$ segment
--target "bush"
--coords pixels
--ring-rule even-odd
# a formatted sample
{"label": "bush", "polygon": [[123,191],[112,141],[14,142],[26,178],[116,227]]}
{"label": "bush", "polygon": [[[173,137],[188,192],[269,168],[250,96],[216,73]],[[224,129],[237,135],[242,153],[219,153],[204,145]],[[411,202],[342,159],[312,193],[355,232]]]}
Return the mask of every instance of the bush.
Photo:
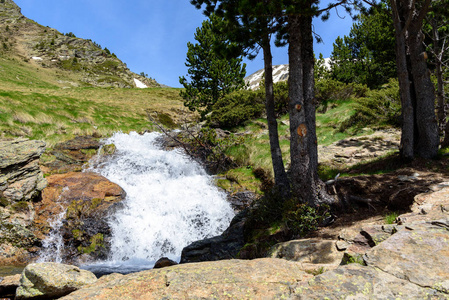
{"label": "bush", "polygon": [[297,236],[301,237],[312,231],[317,230],[319,225],[328,217],[330,216],[330,207],[327,205],[322,205],[315,208],[304,204],[299,204],[294,202],[290,200],[285,203],[284,213],[283,218],[283,223],[286,228],[292,236]]}
{"label": "bush", "polygon": [[241,125],[246,121],[259,117],[264,113],[264,96],[259,92],[245,90],[241,90],[232,93],[219,100],[213,105],[211,114],[208,117],[208,122],[210,126],[224,128],[230,128]]}
{"label": "bush", "polygon": [[388,84],[385,84],[381,89],[369,91],[366,97],[357,99],[356,100],[355,114],[341,124],[339,130],[342,131],[350,127],[365,127],[371,125],[378,125],[383,126],[387,125],[400,127],[401,105],[398,80],[396,79],[390,79]]}
{"label": "bush", "polygon": [[[261,88],[255,91],[247,90],[242,90],[231,93],[220,100],[212,107],[212,111],[208,118],[208,123],[210,126],[224,128],[232,128],[241,125],[246,121],[260,117],[265,113],[265,90],[262,83]],[[275,101],[275,112],[277,116],[285,115],[288,111],[288,84],[285,80],[274,84],[273,88]]]}
{"label": "bush", "polygon": [[332,101],[341,100],[348,100],[351,98],[357,98],[364,97],[369,90],[366,85],[355,83],[351,83],[347,84],[333,79],[324,78],[316,81],[315,88],[315,98],[317,99],[320,112],[324,113],[327,109],[328,103]]}

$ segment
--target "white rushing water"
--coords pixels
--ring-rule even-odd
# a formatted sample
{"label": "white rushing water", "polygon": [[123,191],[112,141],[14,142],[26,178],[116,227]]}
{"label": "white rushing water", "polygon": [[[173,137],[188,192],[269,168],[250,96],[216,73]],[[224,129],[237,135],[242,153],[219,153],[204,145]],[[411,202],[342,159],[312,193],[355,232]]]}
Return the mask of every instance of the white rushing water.
{"label": "white rushing water", "polygon": [[228,202],[224,193],[218,190],[201,166],[177,150],[171,151],[165,151],[159,147],[155,141],[160,133],[146,133],[142,135],[135,133],[126,134],[117,133],[103,143],[107,144],[114,143],[117,150],[111,159],[89,170],[97,172],[121,186],[126,191],[127,196],[123,203],[125,208],[119,210],[109,221],[113,232],[110,261],[101,264],[103,268],[132,269],[151,268],[155,261],[164,256],[179,262],[182,248],[194,241],[221,234],[228,226],[234,214]]}
{"label": "white rushing water", "polygon": [[48,235],[42,242],[42,250],[37,261],[38,262],[52,262],[63,263],[62,252],[64,248],[64,244],[63,237],[61,233],[61,229],[63,225],[63,221],[66,215],[66,209],[63,209],[62,205],[58,203],[62,197],[63,193],[69,189],[64,187],[61,194],[56,202],[61,207],[62,211],[58,214],[53,217],[49,223],[50,231]]}

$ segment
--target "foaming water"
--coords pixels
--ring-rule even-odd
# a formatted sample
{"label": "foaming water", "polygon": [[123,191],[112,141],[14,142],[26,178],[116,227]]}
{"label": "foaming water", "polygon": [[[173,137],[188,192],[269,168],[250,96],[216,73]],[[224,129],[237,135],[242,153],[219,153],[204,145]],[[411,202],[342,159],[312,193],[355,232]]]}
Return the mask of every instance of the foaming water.
{"label": "foaming water", "polygon": [[113,233],[111,245],[111,253],[109,261],[88,268],[108,268],[113,271],[151,268],[156,260],[164,256],[179,262],[182,248],[194,241],[221,234],[229,224],[234,214],[223,192],[220,192],[200,165],[178,151],[165,151],[158,146],[155,140],[161,134],[155,133],[146,133],[142,135],[135,133],[126,134],[117,133],[103,143],[107,144],[114,143],[117,149],[116,154],[109,160],[89,170],[97,172],[121,186],[127,193],[123,208],[110,218],[110,224]]}
{"label": "foaming water", "polygon": [[63,221],[66,215],[66,209],[63,209],[62,205],[58,203],[61,199],[64,192],[68,190],[68,188],[64,187],[61,194],[55,203],[61,207],[62,211],[58,214],[53,217],[49,223],[50,231],[48,235],[42,242],[42,250],[37,261],[38,262],[52,262],[63,263],[62,252],[64,248],[64,244],[63,237],[61,233],[61,229],[63,225]]}

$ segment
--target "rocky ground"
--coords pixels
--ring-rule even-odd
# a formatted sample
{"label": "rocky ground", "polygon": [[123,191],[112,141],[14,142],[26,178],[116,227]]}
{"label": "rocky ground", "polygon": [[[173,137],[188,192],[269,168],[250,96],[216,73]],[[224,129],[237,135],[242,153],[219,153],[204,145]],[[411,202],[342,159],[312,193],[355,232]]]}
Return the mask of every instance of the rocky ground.
{"label": "rocky ground", "polygon": [[[274,246],[270,257],[252,260],[226,260],[176,265],[127,275],[111,274],[89,283],[90,277],[82,274],[72,267],[61,265],[32,264],[27,267],[18,282],[20,294],[18,299],[32,299],[37,296],[44,300],[46,294],[68,295],[60,299],[449,299],[449,254],[447,250],[449,245],[449,181],[431,186],[431,192],[418,195],[410,212],[399,216],[395,224],[372,225],[368,224],[358,227],[347,228],[341,231],[337,239],[318,238],[294,240]],[[5,284],[11,285],[12,278],[7,278]]]}

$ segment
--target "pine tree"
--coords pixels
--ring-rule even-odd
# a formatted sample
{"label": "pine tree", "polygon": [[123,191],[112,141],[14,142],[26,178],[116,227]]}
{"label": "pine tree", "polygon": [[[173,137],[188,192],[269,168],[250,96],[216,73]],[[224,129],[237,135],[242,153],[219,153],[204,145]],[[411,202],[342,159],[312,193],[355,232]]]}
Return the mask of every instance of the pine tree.
{"label": "pine tree", "polygon": [[280,146],[278,132],[278,126],[276,118],[274,96],[272,69],[271,36],[278,31],[281,26],[277,21],[273,12],[278,8],[277,1],[236,0],[222,1],[218,6],[216,0],[192,0],[191,3],[195,5],[198,9],[204,4],[206,5],[205,14],[215,13],[225,18],[227,21],[225,30],[229,38],[245,48],[245,53],[249,58],[253,58],[257,54],[259,49],[262,49],[264,58],[265,102],[272,163],[276,188],[279,190],[281,195],[286,198],[290,197],[290,184],[285,169]]}
{"label": "pine tree", "polygon": [[180,83],[186,88],[179,93],[184,100],[184,105],[188,107],[191,111],[199,111],[203,119],[211,110],[212,106],[220,99],[230,93],[243,87],[246,67],[242,62],[241,53],[234,53],[234,55],[223,55],[225,49],[236,49],[236,45],[229,42],[226,36],[220,32],[220,28],[224,25],[224,21],[217,16],[211,15],[210,19],[203,22],[201,27],[196,30],[195,36],[196,44],[188,43],[188,48],[186,64],[190,81],[183,76],[180,79]]}
{"label": "pine tree", "polygon": [[331,56],[332,74],[332,78],[345,83],[355,82],[365,84],[371,88],[376,88],[388,82],[389,79],[397,76],[396,69],[394,46],[395,45],[394,36],[394,29],[391,17],[391,9],[382,1],[379,5],[374,6],[358,15],[357,20],[353,25],[348,36],[338,37],[333,45],[333,51]]}
{"label": "pine tree", "polygon": [[[314,85],[314,62],[312,24],[312,18],[320,13],[317,7],[318,1],[308,0],[267,0],[263,1],[247,0],[229,0],[225,1],[209,0],[192,0],[198,9],[205,3],[207,12],[220,11],[230,20],[240,26],[243,37],[250,37],[253,42],[258,44],[265,50],[263,43],[264,39],[255,39],[258,33],[262,38],[275,34],[278,45],[289,45],[289,108],[291,143],[290,151],[291,155],[290,179],[292,195],[299,203],[304,203],[314,206],[324,203],[330,203],[335,200],[326,193],[323,182],[318,177],[317,168],[318,164],[315,116]],[[265,65],[267,69],[267,61],[271,62],[271,53],[264,53]],[[267,94],[271,91],[267,90]]]}
{"label": "pine tree", "polygon": [[430,77],[430,73],[426,61],[427,57],[423,47],[423,36],[422,32],[423,20],[428,12],[431,1],[427,0],[419,3],[411,0],[390,0],[393,13],[393,22],[395,29],[395,45],[398,77],[400,88],[402,116],[401,157],[405,160],[411,160],[418,156],[425,158],[433,158],[437,156],[439,144],[438,126],[436,118],[434,105],[435,99],[434,87]]}

